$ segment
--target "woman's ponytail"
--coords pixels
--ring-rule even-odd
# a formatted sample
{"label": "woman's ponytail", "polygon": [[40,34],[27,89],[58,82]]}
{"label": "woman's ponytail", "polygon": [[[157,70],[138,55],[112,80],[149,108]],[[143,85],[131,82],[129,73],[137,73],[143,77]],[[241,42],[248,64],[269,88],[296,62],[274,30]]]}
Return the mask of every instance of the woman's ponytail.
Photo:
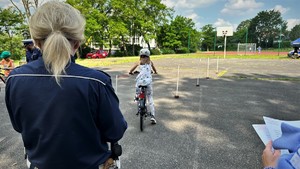
{"label": "woman's ponytail", "polygon": [[55,78],[58,85],[60,80],[59,75],[66,73],[65,72],[65,68],[68,63],[69,63],[72,50],[71,44],[68,40],[62,33],[58,31],[53,31],[55,32],[51,33],[45,41],[43,47],[43,57],[46,68],[49,72],[53,74]]}

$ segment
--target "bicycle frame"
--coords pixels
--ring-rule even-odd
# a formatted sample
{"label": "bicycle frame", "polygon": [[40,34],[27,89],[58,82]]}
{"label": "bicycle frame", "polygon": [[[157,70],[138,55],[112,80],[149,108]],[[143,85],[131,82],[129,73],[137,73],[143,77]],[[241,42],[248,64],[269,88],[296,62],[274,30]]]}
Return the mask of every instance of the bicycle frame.
{"label": "bicycle frame", "polygon": [[6,78],[4,74],[2,73],[1,73],[3,69],[4,68],[0,68],[0,80],[5,84],[6,82]]}

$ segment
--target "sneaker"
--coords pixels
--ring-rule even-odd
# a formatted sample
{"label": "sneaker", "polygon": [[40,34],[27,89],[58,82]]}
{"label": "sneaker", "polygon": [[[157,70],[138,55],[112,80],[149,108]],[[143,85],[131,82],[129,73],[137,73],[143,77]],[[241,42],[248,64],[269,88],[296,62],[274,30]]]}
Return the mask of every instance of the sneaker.
{"label": "sneaker", "polygon": [[138,97],[134,97],[134,102],[137,102],[138,101]]}
{"label": "sneaker", "polygon": [[150,119],[152,124],[156,124],[157,123],[155,117],[153,116],[152,115]]}

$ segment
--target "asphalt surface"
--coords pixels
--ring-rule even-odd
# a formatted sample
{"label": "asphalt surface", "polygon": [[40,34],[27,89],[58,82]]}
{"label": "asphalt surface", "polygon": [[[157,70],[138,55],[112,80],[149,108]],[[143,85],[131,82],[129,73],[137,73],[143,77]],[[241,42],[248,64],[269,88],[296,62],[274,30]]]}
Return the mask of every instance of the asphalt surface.
{"label": "asphalt surface", "polygon": [[[99,68],[111,74],[113,84],[120,100],[120,107],[129,125],[124,137],[120,142],[123,147],[123,154],[121,158],[122,169],[245,169],[262,169],[261,154],[265,147],[253,129],[252,124],[263,124],[263,116],[286,120],[300,120],[299,112],[300,108],[299,99],[300,89],[299,60],[259,60],[223,59],[218,61],[218,72],[217,68],[217,59],[209,60],[209,72],[207,72],[208,59],[167,59],[153,60],[159,73],[153,75],[154,99],[156,111],[157,125],[150,125],[150,119],[147,119],[144,132],[139,131],[139,119],[136,115],[136,105],[133,101],[134,93],[134,76],[126,75],[132,63]],[[0,168],[24,169],[25,165],[21,136],[13,130],[8,117],[4,102],[4,85],[0,84],[2,88],[0,95]],[[178,92],[176,89],[178,79]],[[196,86],[198,80],[200,86]],[[178,99],[173,97],[179,95]]]}

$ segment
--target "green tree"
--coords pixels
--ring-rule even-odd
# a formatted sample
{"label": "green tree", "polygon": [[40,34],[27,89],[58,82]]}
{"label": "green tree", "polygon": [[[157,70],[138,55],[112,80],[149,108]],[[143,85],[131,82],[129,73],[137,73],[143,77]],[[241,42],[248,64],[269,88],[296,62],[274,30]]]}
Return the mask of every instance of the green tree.
{"label": "green tree", "polygon": [[248,32],[251,20],[244,20],[246,21],[242,21],[238,26],[232,37],[230,38],[230,42],[235,43],[246,43],[246,38],[248,43]]}
{"label": "green tree", "polygon": [[299,24],[297,25],[296,25],[292,28],[290,33],[289,36],[292,41],[297,39],[300,38],[300,24]]}
{"label": "green tree", "polygon": [[135,0],[136,4],[137,14],[135,17],[135,23],[134,21],[135,29],[135,35],[139,35],[143,37],[145,41],[148,45],[149,50],[150,49],[150,45],[149,43],[151,39],[157,39],[156,33],[157,34],[158,27],[164,24],[167,20],[166,18],[169,16],[172,11],[171,9],[167,8],[167,6],[163,4],[160,0],[156,0],[140,1]]}
{"label": "green tree", "polygon": [[8,50],[11,51],[13,57],[11,58],[15,59],[19,59],[24,52],[21,41],[22,38],[19,31],[18,31],[22,24],[23,20],[22,16],[19,13],[19,12],[12,7],[10,7],[6,9],[0,8],[0,41],[1,45],[0,48],[0,52],[4,50]]}
{"label": "green tree", "polygon": [[262,11],[260,12],[251,20],[248,32],[249,32],[249,38],[251,42],[254,42],[262,45],[268,47],[273,47],[273,43],[274,41],[279,39],[279,35],[281,31],[282,34],[280,36],[284,35],[286,33],[287,23],[287,22],[282,19],[281,14],[279,11],[271,10],[267,11]]}
{"label": "green tree", "polygon": [[216,31],[214,27],[210,24],[203,26],[202,29],[202,37],[201,35],[203,42],[202,40],[201,48],[203,48],[207,50],[207,51],[212,50],[213,50],[216,33]]}
{"label": "green tree", "polygon": [[163,48],[168,48],[173,50],[179,52],[183,50],[189,53],[188,48],[190,48],[190,51],[195,51],[199,48],[200,36],[199,32],[193,27],[195,27],[195,23],[191,19],[181,16],[176,16],[176,18],[170,22],[170,24],[165,23],[165,24],[159,27],[157,35],[157,41],[160,47]]}

